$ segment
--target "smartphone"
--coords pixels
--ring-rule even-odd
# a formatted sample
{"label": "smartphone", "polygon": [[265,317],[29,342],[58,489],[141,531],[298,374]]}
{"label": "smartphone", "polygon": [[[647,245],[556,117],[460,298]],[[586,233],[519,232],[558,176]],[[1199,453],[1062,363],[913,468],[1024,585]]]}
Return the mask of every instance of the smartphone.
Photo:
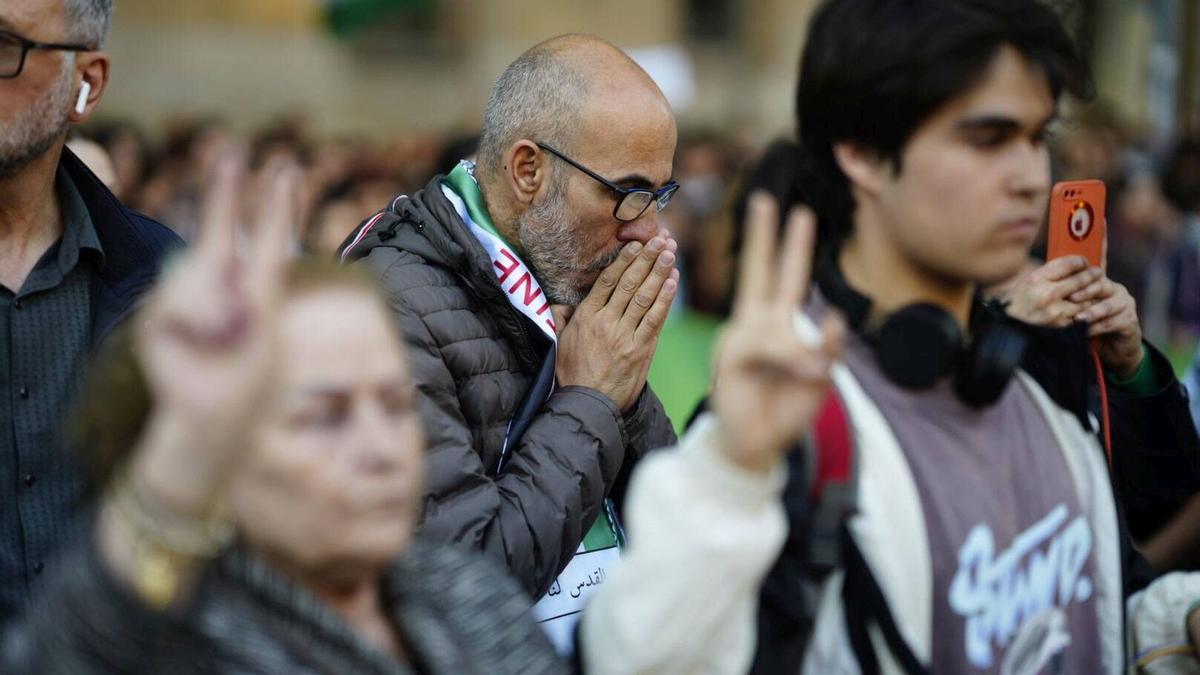
{"label": "smartphone", "polygon": [[1106,185],[1100,180],[1061,181],[1054,185],[1050,197],[1047,259],[1053,259],[1069,255],[1081,255],[1088,259],[1090,266],[1103,267],[1103,249],[1106,236]]}

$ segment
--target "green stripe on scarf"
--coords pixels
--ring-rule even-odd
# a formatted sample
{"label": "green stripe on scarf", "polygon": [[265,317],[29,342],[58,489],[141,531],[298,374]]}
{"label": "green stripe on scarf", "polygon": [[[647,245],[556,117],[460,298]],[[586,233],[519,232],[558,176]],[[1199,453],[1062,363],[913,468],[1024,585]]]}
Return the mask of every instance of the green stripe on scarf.
{"label": "green stripe on scarf", "polygon": [[616,545],[616,543],[607,514],[602,511],[586,534],[582,542],[585,551],[593,551],[611,548]]}
{"label": "green stripe on scarf", "polygon": [[465,203],[468,213],[474,222],[482,228],[508,245],[508,243],[495,227],[487,211],[481,191],[476,180],[468,170],[466,163],[460,162],[443,180],[444,184],[456,193]]}

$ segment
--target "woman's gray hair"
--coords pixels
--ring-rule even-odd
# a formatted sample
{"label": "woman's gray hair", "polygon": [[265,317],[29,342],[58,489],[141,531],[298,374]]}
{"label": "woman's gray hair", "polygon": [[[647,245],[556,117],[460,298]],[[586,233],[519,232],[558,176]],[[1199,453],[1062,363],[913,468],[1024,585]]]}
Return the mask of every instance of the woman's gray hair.
{"label": "woman's gray hair", "polygon": [[63,0],[66,20],[68,38],[94,48],[102,46],[108,34],[111,23],[113,8],[113,0]]}
{"label": "woman's gray hair", "polygon": [[508,66],[494,85],[485,111],[483,128],[478,153],[478,163],[483,173],[501,169],[504,151],[513,143],[523,138],[546,143],[569,153],[589,89],[587,79],[580,73],[558,47],[565,41],[560,38],[531,48]]}

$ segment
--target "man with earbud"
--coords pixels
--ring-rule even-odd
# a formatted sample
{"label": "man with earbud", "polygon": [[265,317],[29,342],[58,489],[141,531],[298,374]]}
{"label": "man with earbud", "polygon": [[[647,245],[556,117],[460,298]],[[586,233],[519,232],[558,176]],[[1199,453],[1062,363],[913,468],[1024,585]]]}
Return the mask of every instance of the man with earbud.
{"label": "man with earbud", "polygon": [[90,170],[64,146],[69,126],[86,122],[99,102],[109,77],[110,60],[100,49],[111,20],[112,0],[0,0],[0,627],[20,612],[40,579],[52,571],[56,550],[73,532],[83,512],[80,470],[63,441],[64,417],[76,393],[86,361],[99,342],[130,313],[154,279],[162,256],[180,242],[168,229],[124,208]]}

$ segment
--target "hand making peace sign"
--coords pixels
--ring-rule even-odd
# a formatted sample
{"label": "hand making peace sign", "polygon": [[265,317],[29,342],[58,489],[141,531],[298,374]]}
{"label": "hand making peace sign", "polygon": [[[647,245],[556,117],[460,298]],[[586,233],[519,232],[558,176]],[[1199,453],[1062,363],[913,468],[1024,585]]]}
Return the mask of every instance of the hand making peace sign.
{"label": "hand making peace sign", "polygon": [[809,287],[815,235],[814,215],[806,208],[795,208],[788,216],[782,250],[777,256],[773,252],[779,218],[777,202],[765,193],[757,192],[751,196],[747,213],[746,234],[732,319],[719,342],[713,400],[724,449],[731,459],[746,468],[767,471],[808,430],[828,391],[830,367],[839,354],[845,328],[842,319],[832,312],[821,324],[822,341],[816,345],[799,337],[793,324]]}
{"label": "hand making peace sign", "polygon": [[142,445],[147,450],[135,463],[146,483],[179,501],[195,503],[211,497],[222,481],[229,461],[244,448],[249,426],[275,388],[277,317],[288,260],[288,237],[297,216],[298,169],[284,163],[267,167],[266,192],[253,218],[252,242],[245,256],[239,257],[235,249],[238,214],[238,195],[245,172],[243,159],[231,153],[219,159],[205,202],[198,243],[167,269],[143,314],[136,341],[155,408]]}

